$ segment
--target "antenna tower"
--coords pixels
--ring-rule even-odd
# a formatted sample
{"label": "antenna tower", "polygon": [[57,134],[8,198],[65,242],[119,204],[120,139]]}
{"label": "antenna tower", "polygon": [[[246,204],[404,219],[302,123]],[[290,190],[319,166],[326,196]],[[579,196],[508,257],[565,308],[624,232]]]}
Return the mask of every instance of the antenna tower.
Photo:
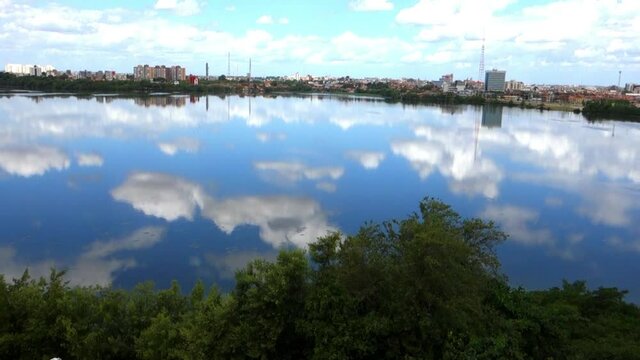
{"label": "antenna tower", "polygon": [[479,68],[478,81],[484,82],[484,70],[485,66],[484,62],[485,46],[485,39],[483,36],[482,42],[481,53],[480,57]]}
{"label": "antenna tower", "polygon": [[230,77],[231,76],[230,71],[230,52],[228,52],[228,70],[227,77]]}
{"label": "antenna tower", "polygon": [[620,89],[621,81],[621,74],[622,72],[623,71],[619,70],[618,85],[617,84],[618,89]]}

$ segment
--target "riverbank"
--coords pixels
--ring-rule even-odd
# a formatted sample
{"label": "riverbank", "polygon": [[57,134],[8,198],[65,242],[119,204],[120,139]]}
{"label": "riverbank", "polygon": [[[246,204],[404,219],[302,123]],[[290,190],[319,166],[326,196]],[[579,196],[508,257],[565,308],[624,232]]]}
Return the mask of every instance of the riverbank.
{"label": "riverbank", "polygon": [[[506,99],[493,94],[481,94],[466,96],[442,92],[433,88],[397,89],[386,86],[371,87],[365,90],[350,88],[319,88],[304,82],[288,80],[276,81],[258,81],[250,82],[245,79],[239,80],[202,80],[197,85],[181,82],[177,84],[161,81],[136,81],[130,80],[96,81],[85,79],[74,80],[50,77],[18,77],[10,74],[0,73],[0,89],[11,90],[38,91],[89,96],[97,93],[104,94],[117,94],[123,96],[146,96],[159,93],[203,95],[274,95],[321,94],[341,96],[352,96],[363,99],[383,100],[390,103],[398,103],[415,105],[495,105],[545,111],[566,111],[581,114],[584,105],[576,103],[561,103]],[[599,106],[588,113],[592,119],[616,119],[622,115],[626,120],[637,121],[640,115],[620,112],[621,107]],[[630,105],[627,109],[640,109]]]}

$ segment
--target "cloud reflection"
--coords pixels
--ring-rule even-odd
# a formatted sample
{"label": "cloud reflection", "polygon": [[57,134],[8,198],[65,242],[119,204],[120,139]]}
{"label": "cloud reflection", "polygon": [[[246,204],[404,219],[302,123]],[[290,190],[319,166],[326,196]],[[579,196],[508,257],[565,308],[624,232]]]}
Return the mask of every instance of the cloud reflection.
{"label": "cloud reflection", "polygon": [[103,157],[100,155],[96,153],[80,153],[76,155],[77,159],[78,165],[88,167],[99,167],[103,165],[104,161]]}
{"label": "cloud reflection", "polygon": [[137,263],[133,257],[116,256],[121,252],[145,249],[152,247],[162,240],[165,232],[163,228],[157,227],[145,227],[135,231],[129,235],[122,238],[118,238],[105,241],[96,241],[90,244],[84,252],[71,264],[62,264],[52,260],[45,260],[32,263],[18,259],[15,249],[11,247],[0,247],[0,272],[8,278],[19,278],[27,267],[32,277],[48,277],[51,268],[56,267],[61,268],[68,267],[67,278],[72,285],[98,285],[107,286],[113,282],[115,273],[135,267]]}
{"label": "cloud reflection", "polygon": [[359,162],[365,169],[371,170],[376,169],[385,158],[385,154],[381,152],[369,151],[350,151],[345,155],[349,158]]}
{"label": "cloud reflection", "polygon": [[429,177],[433,171],[437,169],[439,173],[450,180],[450,187],[453,192],[471,195],[481,194],[488,198],[496,198],[499,193],[498,185],[503,177],[502,170],[490,159],[478,155],[472,138],[466,133],[459,130],[439,129],[425,125],[415,128],[416,140],[392,141],[391,146],[392,152],[407,159],[422,179]]}
{"label": "cloud reflection", "polygon": [[0,169],[10,174],[25,177],[29,177],[37,175],[42,175],[51,169],[58,170],[67,169],[70,165],[70,158],[62,151],[54,147],[38,145],[8,145],[0,147]]}
{"label": "cloud reflection", "polygon": [[187,180],[173,176],[159,173],[137,172],[130,175],[124,183],[113,190],[111,194],[115,200],[126,202],[146,214],[172,221],[182,218],[192,221],[195,210],[204,206],[206,195],[200,186]]}
{"label": "cloud reflection", "polygon": [[124,183],[111,192],[114,199],[128,203],[136,209],[148,215],[159,217],[169,221],[185,218],[191,220],[196,210],[199,209],[202,216],[211,220],[224,232],[231,233],[237,227],[243,225],[253,225],[259,228],[260,238],[275,247],[290,243],[302,247],[328,232],[337,230],[329,225],[325,214],[318,203],[311,199],[288,196],[248,196],[219,200],[205,194],[201,186],[179,177],[165,174],[139,172],[130,175]]}
{"label": "cloud reflection", "polygon": [[160,227],[146,227],[137,230],[124,238],[114,239],[106,241],[96,241],[90,244],[85,252],[81,254],[76,262],[69,270],[69,279],[72,283],[80,285],[90,285],[94,284],[105,285],[110,284],[113,280],[114,273],[137,266],[136,260],[130,257],[124,258],[113,256],[119,252],[146,249],[152,247],[162,240],[166,231]]}
{"label": "cloud reflection", "polygon": [[193,153],[197,153],[199,150],[201,145],[198,139],[182,137],[171,141],[163,142],[159,142],[158,145],[159,149],[164,153],[170,156],[172,156],[179,152]]}

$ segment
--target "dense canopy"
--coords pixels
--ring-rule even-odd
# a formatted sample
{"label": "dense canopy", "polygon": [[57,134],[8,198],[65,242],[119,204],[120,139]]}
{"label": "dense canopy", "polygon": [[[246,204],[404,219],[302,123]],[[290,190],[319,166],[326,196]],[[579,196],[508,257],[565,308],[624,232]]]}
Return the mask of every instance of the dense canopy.
{"label": "dense canopy", "polygon": [[625,292],[612,287],[589,290],[584,282],[563,283],[561,287],[542,291],[531,291],[510,287],[501,272],[494,248],[507,237],[490,221],[462,218],[446,204],[429,198],[420,202],[420,211],[404,220],[364,225],[356,235],[328,234],[309,246],[308,252],[296,249],[283,249],[274,263],[256,259],[237,272],[235,289],[224,295],[215,286],[208,290],[199,281],[189,294],[183,294],[176,281],[167,289],[157,291],[151,283],[140,284],[132,290],[92,287],[70,287],[64,280],[65,271],[52,270],[48,279],[31,279],[27,271],[21,279],[8,280],[0,276],[0,359],[180,359],[399,359],[640,359],[640,308],[624,301]]}

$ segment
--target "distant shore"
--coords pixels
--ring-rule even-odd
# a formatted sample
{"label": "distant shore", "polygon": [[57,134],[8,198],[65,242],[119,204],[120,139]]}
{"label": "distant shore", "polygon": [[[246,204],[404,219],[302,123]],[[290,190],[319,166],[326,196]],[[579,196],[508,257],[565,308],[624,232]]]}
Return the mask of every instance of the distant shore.
{"label": "distant shore", "polygon": [[496,105],[529,109],[560,111],[567,111],[575,113],[582,113],[589,118],[598,120],[619,119],[630,121],[640,121],[640,109],[627,102],[616,100],[599,100],[583,108],[582,104],[531,101],[525,100],[515,101],[502,99],[497,96],[482,94],[466,96],[438,91],[419,89],[396,89],[388,87],[380,87],[368,90],[338,89],[319,89],[303,82],[290,80],[251,82],[245,80],[201,80],[197,86],[184,82],[178,83],[124,80],[104,81],[94,81],[86,79],[75,80],[49,77],[19,77],[3,72],[0,76],[0,89],[8,92],[17,90],[28,91],[38,91],[83,96],[91,96],[97,93],[106,95],[115,94],[123,96],[147,96],[159,93],[203,95],[302,95],[306,94],[345,95],[374,100],[379,99],[391,103],[399,103],[413,105]]}

